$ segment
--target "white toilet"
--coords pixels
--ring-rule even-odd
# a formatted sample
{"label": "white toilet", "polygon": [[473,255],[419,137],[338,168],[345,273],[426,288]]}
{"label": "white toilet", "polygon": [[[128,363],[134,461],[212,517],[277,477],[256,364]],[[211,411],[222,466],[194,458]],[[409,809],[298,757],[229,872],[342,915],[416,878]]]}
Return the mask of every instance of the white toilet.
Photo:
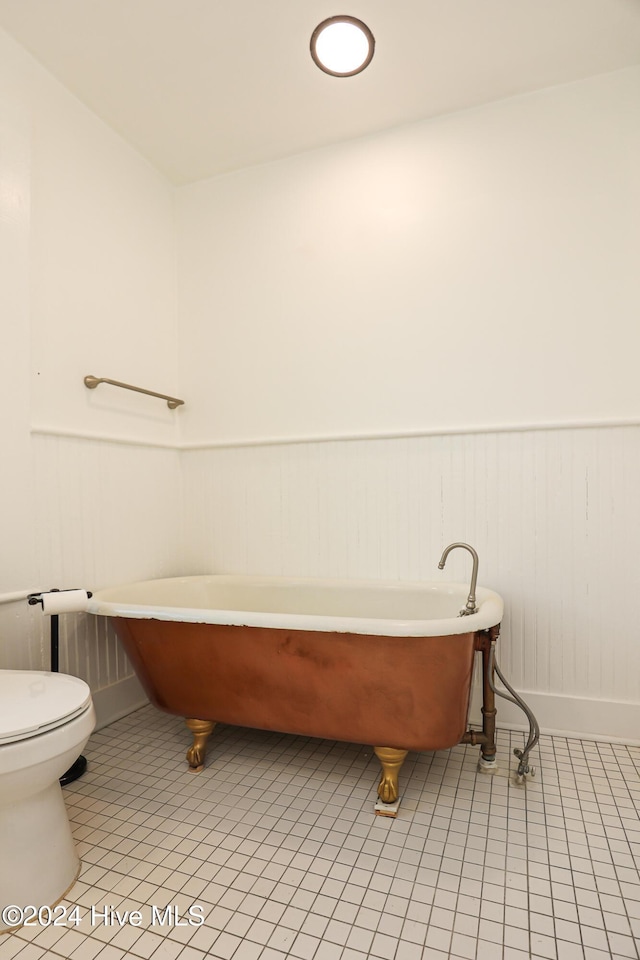
{"label": "white toilet", "polygon": [[[0,670],[0,852],[3,868],[0,872],[0,907],[52,906],[63,897],[78,875],[80,863],[75,848],[59,780],[78,758],[95,726],[95,713],[88,685],[80,679],[63,674],[33,671]],[[0,932],[8,927],[0,921]]]}

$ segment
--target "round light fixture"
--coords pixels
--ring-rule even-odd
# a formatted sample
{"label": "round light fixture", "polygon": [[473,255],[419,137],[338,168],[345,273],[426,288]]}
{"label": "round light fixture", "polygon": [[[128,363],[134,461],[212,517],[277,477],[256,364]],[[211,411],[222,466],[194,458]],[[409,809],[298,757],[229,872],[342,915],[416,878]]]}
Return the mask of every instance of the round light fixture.
{"label": "round light fixture", "polygon": [[371,31],[362,21],[350,16],[334,16],[323,21],[317,26],[312,35],[310,45],[311,55],[318,68],[335,77],[349,77],[358,74],[368,66],[374,54],[375,40]]}

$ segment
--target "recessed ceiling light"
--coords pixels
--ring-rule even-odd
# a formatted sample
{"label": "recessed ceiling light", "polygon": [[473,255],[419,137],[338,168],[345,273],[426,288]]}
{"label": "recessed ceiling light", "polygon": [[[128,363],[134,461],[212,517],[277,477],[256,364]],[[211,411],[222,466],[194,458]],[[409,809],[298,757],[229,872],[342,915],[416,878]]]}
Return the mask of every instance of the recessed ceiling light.
{"label": "recessed ceiling light", "polygon": [[367,67],[374,54],[375,41],[371,30],[360,20],[350,16],[335,16],[325,20],[318,25],[312,34],[310,46],[312,58],[319,68],[332,76],[347,77],[356,75]]}

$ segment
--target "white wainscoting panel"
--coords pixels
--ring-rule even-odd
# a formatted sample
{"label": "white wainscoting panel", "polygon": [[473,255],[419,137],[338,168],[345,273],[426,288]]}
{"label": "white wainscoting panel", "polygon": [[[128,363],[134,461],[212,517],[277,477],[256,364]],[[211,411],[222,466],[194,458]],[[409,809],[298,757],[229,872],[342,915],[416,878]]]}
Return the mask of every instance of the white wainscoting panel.
{"label": "white wainscoting panel", "polygon": [[[640,525],[640,426],[626,426],[248,446],[182,452],[185,496],[184,543],[185,572],[226,572],[282,575],[469,580],[471,566],[468,554],[454,551],[443,574],[436,568],[443,548],[452,541],[468,541],[480,552],[479,584],[492,587],[504,596],[506,611],[498,652],[501,667],[516,689],[563,699],[568,712],[564,730],[573,731],[571,703],[595,701],[627,705],[625,716],[637,718],[640,701],[640,616],[636,609],[640,588],[640,561],[637,537]],[[581,723],[579,732],[607,735],[600,722],[590,731]],[[626,735],[637,737],[637,721]],[[557,728],[559,712],[554,709],[552,724]]]}
{"label": "white wainscoting panel", "polygon": [[[181,486],[178,450],[56,436],[33,434],[31,443],[34,484],[34,543],[22,543],[19,549],[31,552],[31,580],[23,586],[28,590],[80,588],[92,590],[121,582],[180,574],[180,510]],[[60,669],[86,680],[94,692],[112,690],[116,713],[126,709],[114,685],[123,683],[136,694],[139,703],[139,689],[130,681],[134,673],[114,632],[105,619],[71,613],[60,616]],[[25,599],[0,606],[2,636],[0,667],[22,669],[49,669],[50,622],[39,606],[29,607]],[[116,718],[104,707],[105,722]]]}
{"label": "white wainscoting panel", "polygon": [[[495,588],[505,598],[506,610],[498,652],[501,667],[515,687],[536,702],[542,727],[558,731],[635,740],[640,701],[640,619],[635,608],[640,587],[636,532],[640,527],[640,427],[629,426],[227,447],[184,451],[59,436],[33,435],[35,542],[21,545],[33,558],[29,589],[80,587],[91,589],[126,581],[191,573],[218,572],[404,579],[470,579],[470,558],[461,551],[451,555],[443,573],[436,568],[443,547],[458,539],[474,544],[480,555],[480,584]],[[82,614],[61,616],[60,667],[86,680],[118,714],[139,692],[119,642],[107,624]],[[36,609],[18,601],[0,606],[1,667],[47,669],[49,662],[49,621]],[[520,716],[501,704],[501,717],[517,724]]]}

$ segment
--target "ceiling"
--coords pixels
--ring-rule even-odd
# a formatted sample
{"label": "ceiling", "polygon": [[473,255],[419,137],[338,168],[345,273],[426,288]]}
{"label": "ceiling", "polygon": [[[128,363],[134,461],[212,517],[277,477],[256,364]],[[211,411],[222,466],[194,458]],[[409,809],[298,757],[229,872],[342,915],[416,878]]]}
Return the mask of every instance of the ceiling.
{"label": "ceiling", "polygon": [[[177,185],[409,122],[640,63],[640,0],[352,0],[338,4],[328,0],[77,0],[0,0],[0,26],[27,48],[52,74]],[[367,71],[353,78],[334,78],[319,71],[309,56],[309,38],[316,24],[335,13],[346,13],[366,21],[376,37],[376,54]]]}

